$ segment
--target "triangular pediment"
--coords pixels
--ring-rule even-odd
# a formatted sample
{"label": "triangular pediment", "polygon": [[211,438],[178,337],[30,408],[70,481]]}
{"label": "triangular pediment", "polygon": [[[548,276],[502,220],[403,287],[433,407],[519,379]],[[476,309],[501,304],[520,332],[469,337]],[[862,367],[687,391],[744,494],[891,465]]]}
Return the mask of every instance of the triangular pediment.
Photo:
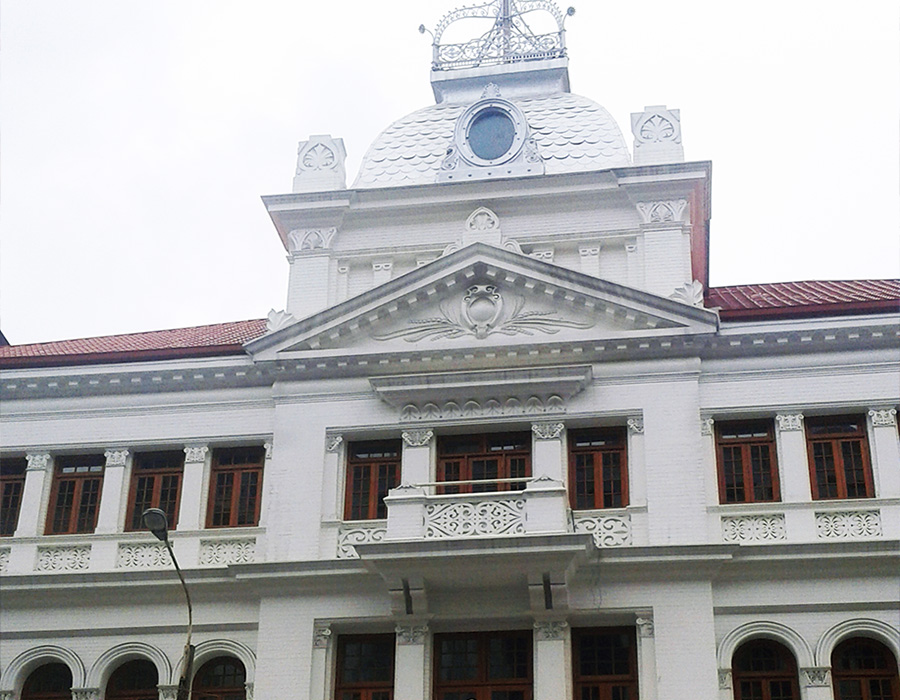
{"label": "triangular pediment", "polygon": [[426,350],[439,350],[561,342],[578,342],[675,336],[716,332],[718,320],[714,312],[596,278],[493,246],[476,243],[308,318],[290,324],[249,343],[246,349],[257,359],[320,357],[351,354],[392,354]]}

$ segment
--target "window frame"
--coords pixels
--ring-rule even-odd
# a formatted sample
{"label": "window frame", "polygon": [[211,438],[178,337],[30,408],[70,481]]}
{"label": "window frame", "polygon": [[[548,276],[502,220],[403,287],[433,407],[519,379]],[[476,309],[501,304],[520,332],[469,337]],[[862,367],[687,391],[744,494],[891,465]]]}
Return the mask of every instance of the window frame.
{"label": "window frame", "polygon": [[[243,662],[235,656],[228,654],[222,654],[206,661],[198,668],[191,679],[189,696],[190,700],[227,700],[228,696],[238,695],[245,700],[246,696],[247,671]],[[196,687],[197,682],[202,679],[204,673],[208,673],[207,668],[222,662],[233,663],[243,671],[244,682],[239,686],[206,686]]]}
{"label": "window frame", "polygon": [[[215,529],[258,526],[260,518],[265,458],[265,449],[261,446],[238,446],[234,447],[214,448],[210,470],[206,525],[210,529]],[[240,480],[244,474],[256,474],[256,479],[252,522],[237,522],[240,511],[241,489]],[[218,479],[219,475],[230,475],[230,491],[228,517],[227,522],[215,522],[219,512],[217,506],[220,501],[217,498]],[[221,464],[220,460],[226,455],[245,451],[256,456],[231,464]]]}
{"label": "window frame", "polygon": [[[124,662],[114,669],[107,680],[104,695],[104,700],[158,700],[159,693],[158,689],[159,681],[158,670],[153,662],[145,658],[136,658]],[[139,679],[141,671],[149,671],[151,669],[154,680],[152,685],[133,688],[123,688],[118,686],[123,685],[135,676]]]}
{"label": "window frame", "polygon": [[[805,421],[805,429],[812,500],[844,500],[875,497],[875,493],[869,446],[868,427],[865,415],[835,415],[808,417]],[[865,495],[848,495],[847,474],[848,470],[842,445],[853,443],[858,444]],[[835,495],[820,493],[817,462],[816,445],[829,444],[833,467]],[[853,431],[846,432],[835,429],[842,424],[855,423],[858,427]],[[813,430],[819,427],[827,428],[832,427],[830,432],[814,435]]]}
{"label": "window frame", "polygon": [[[595,510],[627,507],[630,501],[629,496],[628,437],[626,428],[618,426],[600,426],[588,428],[568,430],[567,436],[569,472],[569,497],[570,505],[573,510]],[[620,505],[605,505],[607,493],[605,487],[604,471],[605,467],[604,460],[605,455],[618,455],[619,461]],[[591,484],[593,489],[592,505],[580,505],[578,471],[577,462],[580,455],[592,455],[593,459]],[[615,440],[615,444],[608,447],[601,445],[591,445],[579,446],[575,444],[581,435],[582,439],[605,440]],[[598,477],[601,488],[597,489]]]}
{"label": "window frame", "polygon": [[[793,700],[800,700],[799,671],[796,658],[791,649],[781,642],[772,639],[757,637],[745,641],[736,648],[732,656],[732,683],[735,700],[742,700],[741,682],[746,682],[750,683],[757,682],[761,683],[762,700],[771,700],[772,696],[771,682],[790,682]],[[782,661],[787,662],[788,670],[780,671],[765,670],[761,671],[745,670],[739,668],[738,658],[741,653],[746,653],[746,649],[753,646],[765,647],[775,650]]]}
{"label": "window frame", "polygon": [[[483,483],[457,484],[437,487],[437,494],[464,494],[519,490],[524,489],[526,480],[531,478],[532,470],[532,438],[530,432],[520,431],[450,434],[437,437],[437,482],[473,481],[473,463],[479,460],[497,459],[497,480],[516,478],[521,478],[523,482],[513,482],[499,483],[492,479],[477,479]],[[479,444],[475,451],[449,452],[448,444],[466,440]],[[512,460],[524,459],[524,474],[512,474]],[[446,478],[449,464],[459,462],[458,475],[451,479]],[[524,443],[528,447],[520,448],[506,448],[501,444],[513,441]],[[497,447],[492,447],[492,442],[496,443]]]}
{"label": "window frame", "polygon": [[[394,634],[373,634],[339,635],[337,641],[335,659],[335,683],[334,696],[335,700],[341,700],[342,693],[358,693],[360,700],[374,700],[377,694],[387,693],[388,700],[393,698],[394,693],[396,662],[396,639]],[[346,648],[348,643],[362,643],[367,642],[379,642],[389,645],[391,660],[389,681],[380,681],[372,680],[356,682],[345,682],[343,678],[344,662],[346,658]]]}
{"label": "window frame", "polygon": [[[148,508],[160,508],[166,513],[170,531],[176,529],[181,501],[181,495],[184,473],[184,452],[176,450],[156,450],[152,451],[136,453],[132,463],[124,531],[137,531],[145,529],[141,520],[142,512]],[[161,498],[162,487],[165,477],[177,476],[174,504],[171,512],[162,507]],[[139,513],[137,499],[139,482],[140,478],[153,478],[150,501],[141,505]],[[143,462],[152,458],[158,458],[165,455],[177,456],[178,466],[156,467],[143,468]]]}
{"label": "window frame", "polygon": [[[870,681],[888,681],[893,698],[900,699],[900,677],[897,670],[897,660],[889,647],[879,640],[868,637],[856,636],[844,639],[833,648],[831,655],[832,678],[835,700],[842,700],[840,685],[841,681],[860,681],[863,700],[872,700],[872,690],[870,684],[864,684],[866,680]],[[847,648],[861,642],[873,645],[887,665],[887,669],[863,669],[847,670],[840,668],[838,661],[840,656]]]}
{"label": "window frame", "polygon": [[[99,454],[86,454],[60,457],[54,459],[51,490],[45,526],[45,535],[88,534],[95,532],[99,514],[106,463],[105,455]],[[56,514],[59,509],[60,485],[66,482],[74,482],[69,512],[65,529],[55,530]],[[84,510],[85,486],[90,481],[96,481],[96,497],[92,505],[91,523],[89,528],[79,529],[80,513]],[[87,468],[87,472],[77,473],[79,468]],[[64,472],[70,469],[76,470],[69,475]],[[88,492],[88,498],[94,492]]]}
{"label": "window frame", "polygon": [[9,537],[14,535],[17,528],[21,510],[21,503],[24,492],[27,467],[27,459],[23,457],[0,458],[0,537]]}
{"label": "window frame", "polygon": [[[348,443],[346,451],[346,465],[343,519],[347,521],[360,521],[386,519],[387,509],[383,499],[390,489],[400,485],[402,454],[402,444],[400,440],[388,439],[386,440],[361,440]],[[359,514],[362,508],[354,509],[354,497],[357,492],[355,486],[361,483],[367,483],[365,515],[361,517],[353,517]],[[357,457],[358,451],[367,447],[371,453],[380,448],[385,453],[393,450],[397,456]],[[388,475],[386,488],[381,488],[381,468],[392,470],[392,474]]]}
{"label": "window frame", "polygon": [[[718,490],[720,504],[725,505],[744,503],[772,503],[781,502],[780,483],[774,423],[771,419],[752,419],[715,422],[715,433]],[[725,449],[735,447],[740,449],[743,498],[737,500],[728,500],[728,486],[726,478],[726,468]],[[755,468],[753,454],[753,447],[766,447],[768,454],[768,474],[772,491],[772,498],[756,498]],[[737,436],[733,438],[726,437],[725,430],[738,430],[757,434],[764,425],[766,435],[761,437],[755,434]]]}
{"label": "window frame", "polygon": [[[460,693],[472,691],[477,700],[489,700],[493,691],[522,691],[524,700],[532,700],[534,692],[534,647],[533,632],[529,630],[510,630],[506,631],[485,631],[435,634],[433,638],[433,700],[443,700],[444,693]],[[477,643],[477,666],[475,679],[453,680],[441,681],[441,644],[444,640],[455,639],[475,639]],[[525,664],[526,677],[492,679],[488,677],[488,659],[490,651],[490,639],[517,638],[523,641],[527,657]]]}
{"label": "window frame", "polygon": [[[637,700],[640,692],[640,683],[637,653],[637,636],[635,627],[592,627],[588,628],[573,628],[572,633],[572,659],[573,697],[581,697],[581,690],[597,688],[600,700],[611,700],[614,686],[625,686],[628,690],[631,700]],[[581,656],[580,652],[583,639],[590,636],[610,636],[627,634],[629,641],[629,672],[625,674],[586,674],[582,673],[580,661]]]}

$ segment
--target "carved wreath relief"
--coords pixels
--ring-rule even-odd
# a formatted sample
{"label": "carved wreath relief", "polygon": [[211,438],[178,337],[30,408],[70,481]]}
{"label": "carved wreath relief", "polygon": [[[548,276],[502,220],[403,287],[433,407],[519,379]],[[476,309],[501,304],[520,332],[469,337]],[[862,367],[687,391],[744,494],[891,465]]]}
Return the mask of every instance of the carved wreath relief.
{"label": "carved wreath relief", "polygon": [[471,335],[480,340],[495,334],[511,336],[516,335],[555,334],[562,328],[589,328],[594,324],[560,318],[552,311],[525,311],[525,298],[517,295],[513,296],[510,304],[509,297],[504,297],[498,286],[491,284],[477,284],[469,287],[461,298],[458,309],[454,309],[451,302],[443,302],[440,307],[441,316],[423,319],[414,319],[407,321],[412,327],[374,336],[378,340],[402,338],[409,342],[416,342],[426,339],[457,338]]}

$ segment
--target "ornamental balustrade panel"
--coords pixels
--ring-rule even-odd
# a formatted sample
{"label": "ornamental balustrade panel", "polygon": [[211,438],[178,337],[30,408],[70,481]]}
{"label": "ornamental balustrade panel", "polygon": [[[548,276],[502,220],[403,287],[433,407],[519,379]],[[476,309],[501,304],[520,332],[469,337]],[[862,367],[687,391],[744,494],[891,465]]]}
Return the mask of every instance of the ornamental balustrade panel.
{"label": "ornamental balustrade panel", "polygon": [[880,512],[876,510],[854,510],[848,511],[816,512],[815,516],[816,532],[819,539],[851,539],[881,537],[883,533]]}
{"label": "ornamental balustrade panel", "polygon": [[756,514],[736,516],[726,516],[721,519],[722,535],[724,542],[745,543],[757,543],[775,541],[782,541],[787,539],[787,531],[784,513],[770,513],[768,514]]}
{"label": "ornamental balustrade panel", "polygon": [[37,552],[37,558],[34,571],[47,572],[82,571],[89,569],[91,554],[91,545],[62,545],[38,547]]}
{"label": "ornamental balustrade panel", "polygon": [[337,558],[359,558],[354,545],[374,543],[383,541],[387,533],[387,526],[385,521],[378,521],[370,522],[346,523],[339,528]]}
{"label": "ornamental balustrade panel", "polygon": [[526,499],[522,497],[510,497],[507,493],[499,494],[478,494],[477,496],[431,497],[425,506],[425,537],[432,539],[511,535],[525,533],[525,517]]}
{"label": "ornamental balustrade panel", "polygon": [[130,543],[119,543],[117,551],[115,568],[167,568],[172,566],[171,558],[163,542],[132,542]]}
{"label": "ornamental balustrade panel", "polygon": [[588,533],[592,535],[595,545],[599,548],[627,546],[633,544],[633,534],[630,514],[626,513],[608,514],[595,511],[587,512],[573,512],[572,516],[574,531],[580,533]]}
{"label": "ornamental balustrade panel", "polygon": [[200,540],[199,565],[204,566],[220,566],[234,564],[253,563],[256,558],[256,538],[238,538],[207,540]]}

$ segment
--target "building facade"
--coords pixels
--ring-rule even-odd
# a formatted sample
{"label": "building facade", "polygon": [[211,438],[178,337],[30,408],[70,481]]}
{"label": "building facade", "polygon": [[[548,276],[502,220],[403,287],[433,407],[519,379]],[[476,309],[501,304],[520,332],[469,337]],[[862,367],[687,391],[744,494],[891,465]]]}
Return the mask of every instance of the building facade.
{"label": "building facade", "polygon": [[[193,600],[193,697],[324,700],[727,700],[900,700],[900,443],[898,439],[900,280],[877,280],[708,287],[710,163],[683,161],[679,110],[654,105],[632,115],[633,148],[604,108],[569,91],[563,13],[552,2],[496,2],[449,13],[434,30],[433,104],[393,123],[371,145],[353,185],[347,188],[341,139],[315,135],[300,144],[292,193],[263,198],[290,260],[287,306],[265,319],[152,333],[0,347],[2,406],[0,699],[174,699],[181,666],[186,620],[182,591],[165,548],[140,523],[144,508],[162,508]],[[487,17],[488,31],[472,42],[449,43],[447,30],[474,12]],[[538,34],[528,24],[539,11],[554,30]]]}

